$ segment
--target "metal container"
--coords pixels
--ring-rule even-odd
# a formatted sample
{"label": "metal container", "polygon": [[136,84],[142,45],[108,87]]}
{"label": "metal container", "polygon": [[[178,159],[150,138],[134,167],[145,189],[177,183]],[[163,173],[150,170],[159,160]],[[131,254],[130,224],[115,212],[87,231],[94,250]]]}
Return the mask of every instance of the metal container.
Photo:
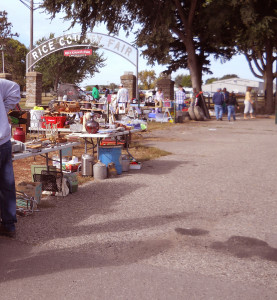
{"label": "metal container", "polygon": [[94,163],[93,169],[94,179],[97,180],[102,180],[107,178],[107,166],[103,163],[99,161],[95,164]]}
{"label": "metal container", "polygon": [[93,174],[93,167],[94,159],[92,155],[87,154],[83,154],[82,157],[82,166],[81,170],[82,176],[92,176]]}

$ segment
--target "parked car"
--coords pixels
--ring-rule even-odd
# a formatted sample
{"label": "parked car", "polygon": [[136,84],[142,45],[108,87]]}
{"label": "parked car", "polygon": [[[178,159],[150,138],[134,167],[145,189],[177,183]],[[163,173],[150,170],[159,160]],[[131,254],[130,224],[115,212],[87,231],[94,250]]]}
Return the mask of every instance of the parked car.
{"label": "parked car", "polygon": [[154,101],[154,99],[156,92],[155,90],[149,90],[145,92],[145,102],[149,103],[153,103]]}

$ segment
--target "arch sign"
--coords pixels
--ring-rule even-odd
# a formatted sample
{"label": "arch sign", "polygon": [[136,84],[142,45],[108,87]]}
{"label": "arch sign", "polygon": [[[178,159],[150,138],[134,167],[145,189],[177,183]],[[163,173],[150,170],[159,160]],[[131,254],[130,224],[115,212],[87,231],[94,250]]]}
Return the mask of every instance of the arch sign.
{"label": "arch sign", "polygon": [[29,72],[32,66],[33,66],[39,61],[43,58],[50,54],[63,49],[74,47],[91,47],[102,48],[109,51],[121,56],[127,60],[136,67],[136,77],[138,81],[138,49],[129,44],[122,40],[111,36],[99,33],[92,32],[88,32],[82,40],[81,38],[82,37],[81,33],[68,34],[48,40],[38,46],[28,53],[26,57],[26,72]]}

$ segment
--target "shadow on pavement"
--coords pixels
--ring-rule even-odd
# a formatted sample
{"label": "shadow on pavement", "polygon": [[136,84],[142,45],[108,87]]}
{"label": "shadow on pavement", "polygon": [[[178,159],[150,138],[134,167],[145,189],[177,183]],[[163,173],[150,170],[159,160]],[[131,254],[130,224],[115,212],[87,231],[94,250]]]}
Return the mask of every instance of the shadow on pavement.
{"label": "shadow on pavement", "polygon": [[208,231],[203,229],[195,228],[188,228],[190,229],[184,228],[175,228],[176,233],[183,235],[194,236],[199,236],[206,235],[210,232]]}
{"label": "shadow on pavement", "polygon": [[277,249],[271,247],[265,242],[261,240],[253,238],[240,236],[233,236],[225,242],[215,242],[210,246],[216,250],[224,253],[228,253],[240,258],[249,258],[255,256],[257,256],[263,259],[271,261],[277,261]]}
{"label": "shadow on pavement", "polygon": [[[90,243],[80,246],[61,249],[42,251],[38,253],[33,253],[32,246],[22,244],[15,240],[0,239],[0,263],[1,269],[0,278],[0,282],[50,274],[67,270],[71,270],[91,268],[99,268],[107,266],[114,266],[127,265],[157,255],[171,247],[171,242],[168,240],[153,240],[122,242],[98,243]],[[5,253],[2,252],[5,248]]]}

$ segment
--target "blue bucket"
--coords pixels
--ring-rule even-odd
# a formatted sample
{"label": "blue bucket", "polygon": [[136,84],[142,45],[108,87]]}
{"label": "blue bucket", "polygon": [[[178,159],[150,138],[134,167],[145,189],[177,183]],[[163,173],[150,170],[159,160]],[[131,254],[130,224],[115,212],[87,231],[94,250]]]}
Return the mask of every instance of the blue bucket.
{"label": "blue bucket", "polygon": [[113,147],[105,146],[100,146],[99,149],[99,160],[107,166],[108,166],[109,163],[114,163],[118,175],[122,174],[122,167],[120,161],[122,146],[111,146]]}

